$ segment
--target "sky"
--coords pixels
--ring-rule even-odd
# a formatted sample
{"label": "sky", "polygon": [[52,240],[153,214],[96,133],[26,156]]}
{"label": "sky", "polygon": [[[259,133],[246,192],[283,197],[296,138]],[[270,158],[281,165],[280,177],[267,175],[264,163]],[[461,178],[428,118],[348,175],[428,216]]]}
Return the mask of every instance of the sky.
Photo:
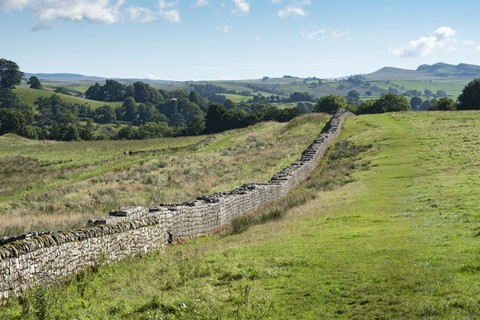
{"label": "sky", "polygon": [[223,80],[254,79],[287,75],[302,77],[332,78],[373,72],[385,66],[414,69],[420,65],[440,62],[480,64],[480,1],[474,0],[253,0],[0,0],[0,58],[15,61],[25,73],[73,73],[111,78],[131,78],[177,80]]}

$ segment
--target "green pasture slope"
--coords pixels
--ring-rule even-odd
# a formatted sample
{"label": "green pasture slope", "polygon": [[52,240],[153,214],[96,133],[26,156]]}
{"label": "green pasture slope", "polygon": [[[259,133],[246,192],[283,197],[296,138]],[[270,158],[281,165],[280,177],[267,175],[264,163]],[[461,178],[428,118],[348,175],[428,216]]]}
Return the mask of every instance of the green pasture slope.
{"label": "green pasture slope", "polygon": [[[278,207],[288,203],[291,208],[282,219],[255,226],[240,234],[222,233],[166,247],[164,252],[96,269],[77,277],[64,286],[34,290],[19,302],[15,302],[0,311],[3,319],[34,319],[44,315],[48,319],[262,319],[477,319],[480,315],[480,199],[478,195],[480,176],[480,112],[439,112],[435,113],[404,113],[361,116],[349,119],[341,136],[339,146],[350,146],[332,154],[305,185],[294,191]],[[304,194],[310,194],[307,201],[295,201]],[[346,157],[354,148],[364,152]]]}
{"label": "green pasture slope", "polygon": [[14,89],[14,92],[21,101],[35,108],[34,102],[41,97],[48,98],[55,94],[59,95],[64,102],[75,104],[88,104],[94,109],[104,105],[110,105],[115,108],[118,106],[121,106],[121,102],[107,102],[91,100],[83,98],[68,95],[64,94],[56,93],[52,91],[44,89],[41,90],[31,89],[25,85],[23,85]]}

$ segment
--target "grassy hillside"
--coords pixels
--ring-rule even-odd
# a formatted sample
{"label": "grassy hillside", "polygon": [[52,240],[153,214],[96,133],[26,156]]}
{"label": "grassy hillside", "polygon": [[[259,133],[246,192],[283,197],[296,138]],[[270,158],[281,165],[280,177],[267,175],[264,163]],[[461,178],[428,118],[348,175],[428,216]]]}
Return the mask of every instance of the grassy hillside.
{"label": "grassy hillside", "polygon": [[[227,233],[196,239],[183,244],[168,246],[163,254],[152,254],[146,257],[100,268],[92,273],[79,276],[66,286],[35,290],[20,303],[15,302],[3,310],[3,318],[33,319],[35,310],[44,310],[51,318],[138,319],[400,319],[475,319],[480,313],[480,265],[478,243],[480,226],[478,189],[480,179],[479,134],[479,112],[407,113],[361,116],[348,120],[337,149],[309,181],[276,206],[293,207],[283,219],[253,227],[241,234],[231,235]],[[304,193],[314,197],[305,203],[296,201]]]}
{"label": "grassy hillside", "polygon": [[[51,90],[39,90],[31,89],[27,86],[23,85],[18,87],[13,90],[14,92],[21,101],[33,107],[35,106],[34,103],[39,97],[49,97],[56,93]],[[109,102],[104,102],[86,99],[63,94],[58,94],[61,98],[61,99],[69,103],[84,104],[88,104],[94,109],[107,104],[113,107],[120,106],[122,102],[117,102],[113,103]]]}
{"label": "grassy hillside", "polygon": [[[135,141],[52,142],[48,141],[33,141],[11,135],[0,137],[0,179],[3,183],[0,187],[0,235],[13,235],[37,230],[62,229],[85,225],[88,219],[107,215],[108,211],[124,205],[154,205],[160,203],[180,202],[193,199],[200,195],[230,190],[245,183],[267,181],[276,172],[298,159],[301,153],[319,133],[328,118],[324,115],[313,114],[298,118],[289,123],[262,123],[246,129],[229,131],[210,137],[204,136]],[[132,156],[124,155],[129,150],[158,150]],[[203,140],[203,144],[196,148],[191,147],[169,150],[170,147],[187,147]]]}

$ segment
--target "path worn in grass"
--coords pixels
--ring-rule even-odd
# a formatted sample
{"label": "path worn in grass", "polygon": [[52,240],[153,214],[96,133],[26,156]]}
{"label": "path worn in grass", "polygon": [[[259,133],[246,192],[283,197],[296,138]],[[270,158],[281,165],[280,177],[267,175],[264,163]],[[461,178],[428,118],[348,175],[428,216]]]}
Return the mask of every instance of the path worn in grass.
{"label": "path worn in grass", "polygon": [[[351,177],[353,182],[329,192],[318,192],[315,199],[293,209],[281,220],[255,226],[239,235],[202,237],[184,244],[167,247],[165,253],[102,268],[96,273],[74,281],[66,289],[58,288],[43,293],[50,314],[68,317],[111,319],[151,319],[156,317],[170,319],[369,319],[476,319],[480,314],[480,225],[478,193],[480,177],[479,162],[479,127],[478,113],[395,114],[363,116],[349,119],[341,138],[358,145],[373,144],[357,163],[369,163],[368,170],[355,169]],[[15,304],[5,311],[9,316],[20,313],[21,306]],[[41,302],[33,293],[27,301]]]}

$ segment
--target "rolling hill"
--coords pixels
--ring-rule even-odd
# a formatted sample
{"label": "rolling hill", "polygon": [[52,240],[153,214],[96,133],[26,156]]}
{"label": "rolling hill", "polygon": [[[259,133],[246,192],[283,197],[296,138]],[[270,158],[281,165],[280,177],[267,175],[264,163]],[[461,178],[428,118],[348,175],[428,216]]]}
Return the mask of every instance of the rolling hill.
{"label": "rolling hill", "polygon": [[370,81],[401,80],[461,80],[459,79],[466,80],[480,77],[480,66],[461,63],[457,65],[453,65],[440,62],[432,65],[426,65],[428,64],[421,65],[415,70],[402,69],[391,67],[384,67],[372,73],[365,75],[366,79]]}

